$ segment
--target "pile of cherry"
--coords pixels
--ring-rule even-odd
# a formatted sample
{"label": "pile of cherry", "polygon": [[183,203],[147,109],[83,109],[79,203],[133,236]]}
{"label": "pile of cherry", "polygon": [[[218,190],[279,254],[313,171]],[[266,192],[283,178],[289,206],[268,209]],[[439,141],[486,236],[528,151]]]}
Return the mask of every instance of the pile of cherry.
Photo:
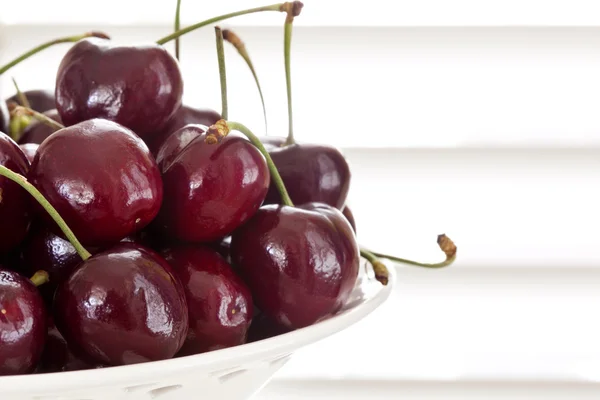
{"label": "pile of cherry", "polygon": [[[444,234],[437,238],[447,260],[438,264],[423,264],[374,253],[358,247],[352,215],[346,204],[351,174],[345,158],[335,147],[295,142],[292,134],[289,71],[290,26],[303,5],[296,1],[224,15],[174,32],[152,45],[127,47],[114,45],[106,34],[92,33],[48,42],[0,68],[0,74],[52,44],[74,42],[59,65],[54,91],[35,90],[18,93],[0,104],[0,316],[0,375],[68,371],[155,361],[231,347],[308,326],[340,310],[356,283],[361,255],[369,261],[377,278],[386,285],[388,272],[377,256],[429,267],[450,265],[457,249]],[[162,45],[192,30],[229,17],[261,11],[286,12],[285,42],[290,128],[289,138],[256,137],[243,124],[227,120],[224,65],[220,65],[224,107],[221,113],[182,105],[183,81],[177,59]],[[246,57],[242,42],[228,30],[227,39]]]}

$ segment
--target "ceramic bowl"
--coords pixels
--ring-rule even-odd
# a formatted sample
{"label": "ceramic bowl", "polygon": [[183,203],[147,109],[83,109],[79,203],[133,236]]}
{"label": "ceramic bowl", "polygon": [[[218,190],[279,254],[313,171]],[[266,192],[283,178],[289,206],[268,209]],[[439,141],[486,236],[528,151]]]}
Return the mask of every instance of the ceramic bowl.
{"label": "ceramic bowl", "polygon": [[386,301],[394,287],[396,273],[390,268],[390,282],[384,287],[370,275],[361,274],[354,290],[345,307],[334,315],[311,326],[271,338],[231,348],[169,360],[93,370],[4,377],[0,377],[0,400],[140,400],[144,399],[169,400],[200,399],[238,400],[249,399],[255,395],[292,356],[295,351],[345,329],[358,322]]}

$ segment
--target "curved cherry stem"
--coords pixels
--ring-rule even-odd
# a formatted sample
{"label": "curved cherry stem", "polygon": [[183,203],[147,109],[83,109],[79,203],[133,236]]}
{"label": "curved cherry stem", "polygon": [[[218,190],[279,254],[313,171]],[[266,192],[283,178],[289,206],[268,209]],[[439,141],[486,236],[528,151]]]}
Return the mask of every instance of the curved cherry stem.
{"label": "curved cherry stem", "polygon": [[17,94],[17,97],[20,103],[20,105],[29,108],[31,108],[30,104],[26,96],[20,89],[14,77],[11,78]]}
{"label": "curved cherry stem", "polygon": [[45,115],[34,110],[33,109],[21,106],[16,106],[11,109],[11,116],[29,116],[48,126],[57,130],[64,128],[66,127]]}
{"label": "curved cherry stem", "polygon": [[282,179],[270,155],[258,137],[251,132],[247,127],[240,123],[221,119],[211,126],[209,128],[206,133],[206,143],[213,144],[220,143],[222,139],[228,135],[231,130],[235,130],[240,132],[246,136],[254,146],[258,148],[258,149],[266,159],[271,177],[281,196],[283,204],[289,206],[293,206],[294,205],[289,195]]}
{"label": "curved cherry stem", "polygon": [[263,94],[261,86],[256,72],[250,57],[247,51],[244,43],[239,36],[229,29],[222,30],[224,40],[232,44],[246,63],[252,74],[260,96],[263,110],[264,121],[265,125],[265,134],[268,134],[268,129],[266,108]]}
{"label": "curved cherry stem", "polygon": [[94,37],[98,38],[109,39],[109,36],[101,32],[89,32],[81,35],[58,38],[42,44],[24,53],[15,59],[4,65],[0,67],[0,75],[1,75],[13,67],[25,60],[41,51],[42,51],[57,44],[66,43],[74,43],[86,38]]}
{"label": "curved cherry stem", "polygon": [[291,72],[290,59],[293,22],[294,18],[293,14],[288,13],[284,27],[284,58],[285,64],[286,86],[287,97],[288,115],[288,135],[285,143],[286,145],[295,144],[293,128],[292,94],[291,91]]}
{"label": "curved cherry stem", "polygon": [[298,1],[279,3],[255,8],[243,10],[218,16],[189,26],[172,33],[156,41],[156,43],[162,45],[172,40],[176,39],[185,34],[211,24],[235,17],[254,13],[270,11],[282,12],[286,12],[289,14],[290,10],[294,10],[302,7],[302,3]]}
{"label": "curved cherry stem", "polygon": [[48,282],[49,282],[49,273],[43,270],[39,270],[34,273],[34,274],[30,279],[31,282],[37,287],[38,287]]}
{"label": "curved cherry stem", "polygon": [[385,264],[379,260],[377,256],[367,250],[360,248],[360,255],[368,261],[372,266],[376,279],[385,286],[389,281],[389,272]]}
{"label": "curved cherry stem", "polygon": [[[180,30],[180,18],[181,0],[177,0],[176,9],[175,19],[174,24],[174,31],[176,32]],[[179,37],[175,39],[175,56],[178,61],[180,58],[180,39]]]}
{"label": "curved cherry stem", "polygon": [[444,234],[438,235],[437,242],[440,248],[447,257],[444,261],[437,263],[424,263],[389,255],[376,252],[371,253],[377,257],[387,259],[393,262],[434,269],[441,268],[451,265],[456,260],[457,247],[451,239]]}
{"label": "curved cherry stem", "polygon": [[91,255],[81,244],[58,212],[32,184],[28,182],[26,178],[20,174],[16,173],[4,166],[0,164],[0,175],[5,177],[16,183],[24,189],[35,198],[35,199],[48,213],[57,224],[66,237],[76,250],[79,255],[84,261],[90,257]]}
{"label": "curved cherry stem", "polygon": [[220,84],[221,94],[222,108],[221,115],[224,120],[228,119],[227,81],[226,76],[226,71],[224,51],[223,42],[223,36],[222,31],[220,27],[216,26],[215,29],[217,55],[219,70]]}

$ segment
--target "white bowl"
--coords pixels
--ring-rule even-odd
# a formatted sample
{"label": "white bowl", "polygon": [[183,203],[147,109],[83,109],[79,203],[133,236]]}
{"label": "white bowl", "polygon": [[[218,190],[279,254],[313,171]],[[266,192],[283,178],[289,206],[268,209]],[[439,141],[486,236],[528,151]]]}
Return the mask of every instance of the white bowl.
{"label": "white bowl", "polygon": [[168,360],[94,370],[0,377],[0,400],[120,400],[154,399],[163,400],[205,399],[229,400],[248,399],[258,392],[290,358],[294,351],[343,330],[364,318],[384,302],[389,296],[393,288],[396,276],[392,266],[388,285],[384,287],[370,275],[361,274],[354,290],[345,307],[335,315],[311,326],[264,340],[235,347],[197,355]]}

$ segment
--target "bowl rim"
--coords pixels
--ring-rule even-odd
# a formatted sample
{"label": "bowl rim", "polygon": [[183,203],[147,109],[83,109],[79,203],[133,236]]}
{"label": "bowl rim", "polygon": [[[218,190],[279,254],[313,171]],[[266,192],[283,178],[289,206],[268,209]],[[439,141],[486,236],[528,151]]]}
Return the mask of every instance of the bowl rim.
{"label": "bowl rim", "polygon": [[[337,333],[360,321],[384,303],[390,296],[396,283],[397,273],[394,266],[387,263],[389,272],[389,281],[386,287],[377,282],[370,271],[358,278],[357,284],[366,285],[372,294],[367,293],[363,301],[354,307],[349,308],[307,327],[258,341],[237,346],[189,356],[129,365],[86,370],[17,375],[0,377],[0,393],[4,394],[36,392],[40,390],[54,392],[67,388],[73,390],[108,385],[134,386],[146,383],[150,380],[159,382],[198,369],[216,371],[209,375],[218,376],[244,368],[244,365],[261,360],[276,361],[285,358],[295,350],[301,348]],[[231,366],[232,359],[236,360],[237,369]],[[379,286],[374,289],[374,284]]]}

